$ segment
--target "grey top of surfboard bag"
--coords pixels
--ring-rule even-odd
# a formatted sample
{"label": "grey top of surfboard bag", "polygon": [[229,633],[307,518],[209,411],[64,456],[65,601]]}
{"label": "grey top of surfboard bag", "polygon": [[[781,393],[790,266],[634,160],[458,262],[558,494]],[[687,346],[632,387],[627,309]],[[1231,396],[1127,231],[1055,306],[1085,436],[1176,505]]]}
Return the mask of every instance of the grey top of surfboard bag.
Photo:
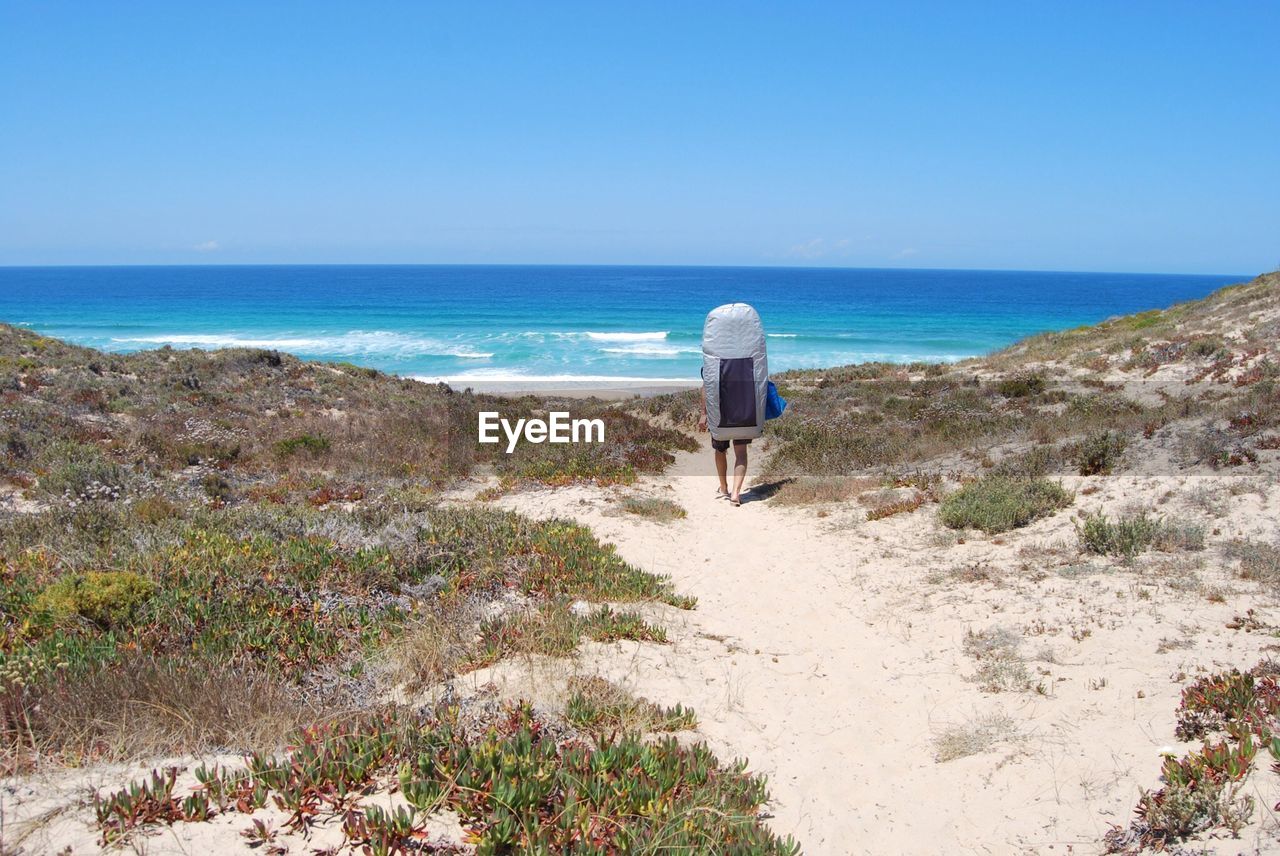
{"label": "grey top of surfboard bag", "polygon": [[768,374],[765,332],[756,310],[746,303],[731,303],[714,308],[706,318],[702,340],[703,360],[702,376],[706,401],[709,431],[714,439],[721,440],[757,438],[762,435],[765,419]]}

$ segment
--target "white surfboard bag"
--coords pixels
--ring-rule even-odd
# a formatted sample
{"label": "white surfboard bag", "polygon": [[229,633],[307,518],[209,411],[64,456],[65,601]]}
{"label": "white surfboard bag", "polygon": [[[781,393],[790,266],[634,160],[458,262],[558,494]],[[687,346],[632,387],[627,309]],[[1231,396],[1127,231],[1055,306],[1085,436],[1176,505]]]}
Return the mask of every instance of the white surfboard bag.
{"label": "white surfboard bag", "polygon": [[768,375],[765,332],[756,310],[746,303],[733,303],[720,306],[710,312],[705,320],[702,344],[703,358],[702,373],[709,431],[715,440],[752,439],[762,436],[765,421]]}

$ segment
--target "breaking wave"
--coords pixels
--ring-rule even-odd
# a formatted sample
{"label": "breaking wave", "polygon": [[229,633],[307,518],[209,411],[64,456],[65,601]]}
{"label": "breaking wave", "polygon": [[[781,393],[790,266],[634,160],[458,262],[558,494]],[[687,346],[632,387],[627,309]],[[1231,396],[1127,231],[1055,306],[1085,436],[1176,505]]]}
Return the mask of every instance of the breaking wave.
{"label": "breaking wave", "polygon": [[387,331],[356,331],[332,335],[317,334],[312,336],[215,334],[167,334],[113,338],[111,343],[122,345],[164,345],[206,348],[210,349],[239,348],[273,349],[315,355],[409,358],[423,356],[439,356],[469,359],[486,359],[494,356],[494,352],[483,352],[467,346],[452,344],[437,339]]}

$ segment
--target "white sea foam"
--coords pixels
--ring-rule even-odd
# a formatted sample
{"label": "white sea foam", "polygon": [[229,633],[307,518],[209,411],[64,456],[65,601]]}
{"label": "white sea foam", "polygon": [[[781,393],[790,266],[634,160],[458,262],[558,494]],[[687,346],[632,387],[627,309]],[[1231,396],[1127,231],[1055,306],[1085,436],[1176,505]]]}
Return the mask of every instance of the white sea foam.
{"label": "white sea foam", "polygon": [[697,384],[696,378],[682,377],[676,378],[573,374],[527,374],[511,370],[494,369],[490,370],[475,370],[443,376],[410,375],[411,379],[432,383],[444,382],[451,384],[465,383],[469,381],[546,384],[551,383],[580,384],[592,383],[619,384],[676,384],[693,386]]}
{"label": "white sea foam", "polygon": [[583,334],[589,339],[594,341],[609,342],[661,341],[668,337],[668,331],[652,332],[598,332],[588,331]]}
{"label": "white sea foam", "polygon": [[795,338],[799,335],[795,333],[767,333],[766,336],[772,338]]}
{"label": "white sea foam", "polygon": [[601,352],[605,353],[634,356],[674,357],[684,354],[693,354],[700,353],[700,348],[642,344],[636,344],[622,347],[600,348]]}
{"label": "white sea foam", "polygon": [[190,334],[181,333],[112,338],[112,343],[127,345],[167,345],[217,349],[241,347],[344,356],[365,356],[374,355],[404,357],[427,356],[446,356],[470,359],[486,359],[494,356],[493,352],[483,352],[467,346],[456,345],[431,338],[387,331],[368,331],[354,330],[332,335],[294,336],[286,335]]}
{"label": "white sea foam", "polygon": [[806,354],[789,354],[784,366],[781,362],[774,368],[774,360],[770,359],[771,367],[778,371],[786,369],[818,369],[872,362],[896,364],[905,364],[921,362],[932,363],[955,363],[978,355],[975,354],[922,354],[879,352],[818,352]]}
{"label": "white sea foam", "polygon": [[635,332],[621,331],[609,332],[587,331],[524,331],[516,333],[503,333],[495,334],[494,338],[505,341],[520,339],[540,341],[552,340],[567,341],[584,340],[609,343],[624,342],[663,341],[669,336],[669,331]]}

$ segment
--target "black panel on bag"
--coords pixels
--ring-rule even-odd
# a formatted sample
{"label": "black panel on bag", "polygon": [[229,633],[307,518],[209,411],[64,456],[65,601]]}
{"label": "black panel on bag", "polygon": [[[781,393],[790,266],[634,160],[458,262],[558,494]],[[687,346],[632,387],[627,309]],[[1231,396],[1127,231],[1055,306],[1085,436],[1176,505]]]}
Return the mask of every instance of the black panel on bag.
{"label": "black panel on bag", "polygon": [[719,427],[747,427],[756,425],[756,395],[753,358],[722,359],[719,364],[720,420]]}

